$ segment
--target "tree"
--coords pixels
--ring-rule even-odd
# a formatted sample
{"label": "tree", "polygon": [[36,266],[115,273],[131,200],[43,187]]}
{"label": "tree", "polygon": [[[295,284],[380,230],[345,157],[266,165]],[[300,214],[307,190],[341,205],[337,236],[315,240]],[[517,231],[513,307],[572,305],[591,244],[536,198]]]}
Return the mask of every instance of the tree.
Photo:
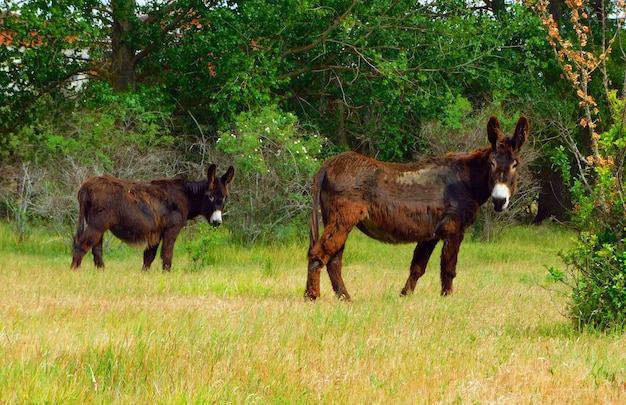
{"label": "tree", "polygon": [[[527,41],[520,33],[529,34],[531,26],[524,9],[514,5],[503,9],[503,2],[488,2],[486,7],[474,8],[455,0],[441,0],[424,4],[407,1],[327,1],[322,4],[297,0],[203,1],[197,0],[137,2],[133,0],[114,0],[109,3],[93,0],[48,2],[39,0],[11,6],[3,25],[23,41],[33,34],[47,42],[45,47],[2,48],[7,60],[28,59],[31,63],[14,64],[0,74],[0,85],[17,84],[0,116],[0,134],[12,131],[41,95],[55,93],[74,76],[85,75],[92,81],[102,81],[118,92],[134,91],[147,86],[160,86],[172,105],[178,105],[178,113],[194,117],[190,124],[206,126],[212,134],[231,123],[238,113],[275,102],[298,115],[303,122],[316,127],[343,148],[357,149],[384,159],[405,160],[420,146],[414,137],[422,123],[448,115],[460,96],[469,99],[475,108],[514,95],[537,79]],[[490,11],[498,9],[497,17]]]}
{"label": "tree", "polygon": [[3,16],[0,27],[9,40],[0,46],[0,55],[5,62],[4,69],[0,69],[0,85],[7,90],[0,115],[0,133],[5,135],[14,130],[37,100],[48,94],[55,95],[71,86],[75,90],[83,84],[73,82],[77,80],[104,81],[117,92],[132,91],[139,85],[147,83],[152,86],[163,82],[163,71],[167,71],[169,67],[160,63],[161,53],[178,42],[182,31],[194,30],[195,9],[220,6],[223,2],[217,0],[211,1],[148,1],[140,5],[134,0],[113,0],[107,3],[99,0],[57,1],[36,0],[20,3],[8,2],[3,5]]}
{"label": "tree", "polygon": [[[515,92],[512,87],[520,83],[527,84],[531,66],[524,50],[526,45],[518,32],[528,33],[531,29],[527,11],[514,5],[498,19],[487,9],[472,9],[462,2],[444,1],[424,3],[404,1],[374,2],[328,2],[326,7],[311,8],[295,14],[282,30],[279,55],[284,59],[284,73],[280,76],[291,79],[283,88],[290,109],[313,123],[337,144],[388,160],[406,160],[418,147],[415,137],[423,123],[444,117],[454,108],[459,96],[469,99],[477,109],[489,102]],[[336,22],[328,27],[329,17]],[[289,41],[285,38],[302,38],[296,41]]]}

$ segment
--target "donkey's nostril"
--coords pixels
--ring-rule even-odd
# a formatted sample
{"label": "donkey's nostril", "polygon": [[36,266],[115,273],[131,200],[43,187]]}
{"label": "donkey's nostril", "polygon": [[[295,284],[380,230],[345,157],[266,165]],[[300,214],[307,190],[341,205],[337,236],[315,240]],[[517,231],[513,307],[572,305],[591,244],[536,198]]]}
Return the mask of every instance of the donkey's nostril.
{"label": "donkey's nostril", "polygon": [[508,205],[508,200],[505,198],[496,197],[492,197],[492,201],[494,206],[494,210],[498,212],[500,212],[504,210]]}

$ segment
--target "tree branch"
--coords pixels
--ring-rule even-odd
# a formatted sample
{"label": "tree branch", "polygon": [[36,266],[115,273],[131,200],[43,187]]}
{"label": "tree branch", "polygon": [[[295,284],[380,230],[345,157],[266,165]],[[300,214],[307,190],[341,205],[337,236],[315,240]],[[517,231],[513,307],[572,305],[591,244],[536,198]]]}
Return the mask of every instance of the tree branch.
{"label": "tree branch", "polygon": [[310,50],[316,47],[320,44],[326,41],[330,34],[336,30],[343,20],[349,16],[353,9],[359,2],[359,0],[354,0],[352,3],[344,13],[336,19],[334,23],[327,30],[323,32],[317,40],[309,44],[301,46],[288,49],[283,52],[280,56],[283,57],[296,53],[305,52]]}
{"label": "tree branch", "polygon": [[[163,41],[168,32],[179,26],[180,22],[192,12],[193,8],[190,4],[188,7],[179,14],[168,24],[162,28],[159,34],[159,38]],[[147,46],[135,55],[132,62],[135,66],[144,58],[148,56],[158,48],[158,44],[154,42]],[[158,12],[153,13],[144,21],[144,25],[154,24],[159,22],[158,17],[159,13],[168,13],[174,10],[176,4],[172,3],[162,9]]]}
{"label": "tree branch", "polygon": [[29,108],[45,95],[63,84],[72,77],[82,73],[86,73],[91,69],[85,68],[80,68],[67,73],[57,80],[49,84],[30,99],[25,102],[20,108],[20,112],[17,118],[10,126],[0,129],[0,133],[9,133],[15,130],[24,119]]}

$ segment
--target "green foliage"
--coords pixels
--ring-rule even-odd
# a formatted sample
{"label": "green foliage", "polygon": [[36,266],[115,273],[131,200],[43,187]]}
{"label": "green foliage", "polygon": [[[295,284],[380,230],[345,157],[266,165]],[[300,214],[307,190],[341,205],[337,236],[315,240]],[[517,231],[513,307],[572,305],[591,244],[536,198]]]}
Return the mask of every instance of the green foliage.
{"label": "green foliage", "polygon": [[108,85],[94,85],[91,91],[97,93],[97,97],[91,97],[79,108],[82,100],[77,102],[72,113],[68,116],[54,108],[54,100],[50,97],[44,97],[38,104],[40,109],[39,118],[20,128],[16,135],[22,140],[19,153],[26,160],[43,164],[54,161],[60,156],[74,159],[81,164],[100,167],[111,172],[128,157],[128,153],[148,153],[152,148],[167,147],[173,145],[174,137],[170,134],[169,123],[170,111],[162,110],[158,91],[154,89],[144,92],[114,94]]}
{"label": "green foliage", "polygon": [[4,138],[15,128],[15,124],[24,121],[36,109],[35,102],[44,94],[63,95],[64,91],[73,87],[72,78],[86,71],[88,64],[86,56],[82,51],[86,48],[85,44],[97,37],[101,24],[92,23],[82,11],[96,6],[97,2],[90,0],[82,1],[54,1],[3,2],[2,11],[2,24],[0,28],[12,42],[0,44],[0,86],[3,90],[3,102],[0,108],[0,139]]}
{"label": "green foliage", "polygon": [[215,228],[203,221],[201,224],[195,225],[191,231],[193,234],[193,238],[188,239],[184,246],[190,260],[190,265],[186,267],[186,271],[192,272],[201,271],[205,266],[214,265],[220,261],[220,250],[228,243],[230,236],[226,229],[222,228]]}
{"label": "green foliage", "polygon": [[[626,104],[623,100],[618,100],[613,93],[611,100],[614,123],[608,131],[600,135],[599,144],[602,151],[601,160],[597,162],[589,157],[589,166],[583,174],[575,177],[563,176],[571,181],[573,198],[576,205],[573,214],[573,220],[582,229],[573,248],[562,255],[568,268],[567,277],[560,277],[562,281],[572,289],[570,308],[570,316],[579,327],[590,327],[601,330],[623,328],[626,321],[626,289],[624,283],[626,276],[626,199],[622,191],[623,187],[624,156],[626,156],[626,141],[625,124],[621,117],[624,113]],[[569,162],[564,156],[564,152],[561,148],[553,158],[554,164],[564,173],[569,173]],[[588,184],[587,179],[593,179],[593,184]]]}
{"label": "green foliage", "polygon": [[238,115],[233,126],[220,132],[217,148],[231,156],[238,170],[236,187],[232,187],[234,196],[229,203],[235,205],[230,226],[235,239],[247,244],[259,239],[266,241],[287,240],[291,239],[296,235],[302,235],[307,223],[304,217],[310,208],[309,192],[312,177],[319,166],[325,140],[318,135],[302,131],[294,115],[281,112],[275,105],[255,110],[247,111]]}
{"label": "green foliage", "polygon": [[567,155],[565,147],[563,145],[559,145],[554,149],[552,154],[550,157],[553,169],[559,170],[560,173],[563,179],[566,184],[571,184],[573,180],[572,176],[571,169],[570,157]]}
{"label": "green foliage", "polygon": [[446,108],[445,113],[443,120],[444,126],[450,129],[455,130],[461,130],[466,127],[466,119],[469,114],[474,110],[469,100],[459,95],[456,96],[455,102]]}
{"label": "green foliage", "polygon": [[[19,144],[19,142],[15,134],[11,132],[5,133],[0,132],[0,162],[4,161],[8,159],[12,152],[16,150]],[[2,108],[0,106],[0,111]]]}
{"label": "green foliage", "polygon": [[[90,81],[101,80],[111,88],[142,92],[153,86],[165,96],[163,111],[172,112],[173,99],[177,104],[176,123],[209,132],[208,139],[214,139],[217,129],[232,125],[238,114],[276,103],[285,111],[294,111],[303,127],[310,125],[343,149],[357,149],[386,160],[408,160],[419,147],[413,138],[424,122],[439,118],[458,128],[466,111],[481,108],[499,91],[508,102],[513,98],[551,98],[552,82],[543,83],[546,56],[539,35],[536,18],[524,8],[513,4],[495,15],[454,0],[429,3],[372,1],[364,2],[326,1],[322,7],[315,2],[294,0],[232,2],[187,0],[178,2],[174,12],[170,3],[121,1],[105,5],[93,0],[74,2],[64,0],[51,3],[43,1],[26,2],[22,9],[22,18],[10,20],[21,38],[27,38],[33,28],[51,37],[45,47],[27,48],[24,54],[0,46],[0,60],[23,58],[23,62],[0,71],[0,86],[12,91],[10,108],[0,108],[0,153],[12,149],[15,137],[1,131],[27,112],[21,125],[31,125],[32,102],[39,94],[69,85],[73,74],[89,74]],[[85,85],[82,107],[104,98]],[[119,84],[122,66],[129,72],[129,87]],[[118,35],[124,38],[117,48],[104,39]],[[88,57],[65,57],[68,51],[88,51]],[[122,59],[121,46],[128,46],[129,55]],[[62,151],[73,145],[50,145]],[[141,23],[137,15],[150,16]]]}
{"label": "green foliage", "polygon": [[289,113],[284,113],[276,106],[263,107],[260,111],[254,110],[241,113],[236,117],[232,130],[221,131],[216,148],[233,156],[239,167],[245,172],[256,172],[263,173],[273,170],[278,171],[280,176],[288,176],[295,175],[294,171],[301,171],[308,175],[312,175],[319,165],[317,158],[322,152],[323,139],[315,134],[301,134],[297,122],[297,117]]}
{"label": "green foliage", "polygon": [[570,273],[571,278],[565,282],[571,283],[572,292],[569,310],[572,318],[579,328],[590,327],[600,330],[612,329],[621,331],[626,323],[626,253],[623,248],[624,240],[617,242],[612,234],[599,235],[586,232],[581,232],[574,247],[562,256],[565,261],[574,271]]}

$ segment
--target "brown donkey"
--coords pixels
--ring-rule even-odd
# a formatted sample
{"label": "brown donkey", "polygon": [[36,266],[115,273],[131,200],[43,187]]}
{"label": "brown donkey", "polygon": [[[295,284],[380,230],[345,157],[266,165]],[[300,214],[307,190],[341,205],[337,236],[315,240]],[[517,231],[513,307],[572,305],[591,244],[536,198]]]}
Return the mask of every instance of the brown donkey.
{"label": "brown donkey", "polygon": [[[143,270],[148,270],[155,258],[159,245],[162,241],[161,254],[163,270],[169,271],[172,263],[173,250],[176,239],[186,221],[200,215],[206,217],[212,225],[217,226],[222,223],[222,212],[228,193],[228,186],[235,174],[232,165],[221,178],[216,175],[216,164],[211,164],[207,171],[207,178],[200,181],[190,181],[183,179],[162,179],[147,181],[133,181],[106,176],[92,177],[84,182],[78,191],[79,215],[73,250],[72,270],[79,267],[85,254],[91,249],[96,267],[104,267],[102,256],[102,237],[108,229],[117,237],[127,243],[145,246],[143,265]],[[84,229],[85,221],[88,226]]]}
{"label": "brown donkey", "polygon": [[[308,273],[305,296],[313,300],[320,296],[320,269],[326,266],[335,293],[341,299],[351,299],[341,276],[343,254],[347,237],[355,226],[367,235],[380,241],[395,244],[417,242],[410,268],[410,274],[400,295],[414,292],[417,281],[425,272],[428,261],[438,241],[443,240],[440,272],[443,295],[452,294],[458,254],[465,230],[475,221],[478,208],[491,197],[495,211],[501,211],[507,208],[517,183],[516,168],[520,162],[520,151],[528,136],[529,124],[525,117],[519,117],[513,137],[503,137],[498,119],[493,115],[486,126],[490,146],[470,153],[453,153],[439,157],[433,157],[409,164],[385,163],[350,152],[340,154],[326,161],[315,176],[313,188],[313,206],[310,229],[310,245],[308,253]],[[318,233],[318,212],[320,208],[324,227],[321,238]]]}

